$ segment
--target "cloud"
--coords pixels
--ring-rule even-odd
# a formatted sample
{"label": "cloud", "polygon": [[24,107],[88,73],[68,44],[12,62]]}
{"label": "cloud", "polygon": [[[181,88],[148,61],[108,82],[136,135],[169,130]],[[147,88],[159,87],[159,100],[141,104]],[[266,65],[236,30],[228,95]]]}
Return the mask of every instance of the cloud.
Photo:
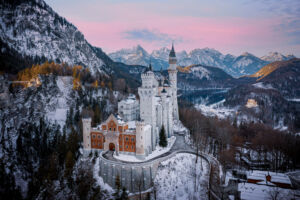
{"label": "cloud", "polygon": [[176,41],[176,43],[182,42],[182,38],[174,35],[171,35],[159,32],[160,31],[145,29],[132,29],[134,30],[129,30],[122,33],[123,37],[124,38],[130,40],[139,40],[149,42],[158,42],[164,44],[170,44],[172,41]]}

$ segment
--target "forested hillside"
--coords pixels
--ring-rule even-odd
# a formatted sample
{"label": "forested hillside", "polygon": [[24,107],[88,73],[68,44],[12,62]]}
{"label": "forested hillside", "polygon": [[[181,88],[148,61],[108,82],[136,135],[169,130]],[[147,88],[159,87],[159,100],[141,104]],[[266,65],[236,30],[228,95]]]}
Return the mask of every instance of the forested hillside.
{"label": "forested hillside", "polygon": [[[108,194],[102,189],[93,177],[93,159],[81,160],[81,149],[82,135],[81,120],[82,116],[92,116],[93,125],[97,124],[108,116],[108,114],[115,111],[117,99],[121,97],[121,93],[113,92],[111,82],[107,79],[94,76],[86,69],[79,66],[75,67],[47,62],[41,65],[37,65],[19,72],[18,81],[10,82],[6,74],[0,76],[1,88],[1,102],[6,102],[0,106],[0,140],[1,172],[0,195],[5,198],[12,199],[63,199],[67,196],[77,198],[106,198]],[[29,84],[25,82],[34,78],[38,78],[40,84]]]}

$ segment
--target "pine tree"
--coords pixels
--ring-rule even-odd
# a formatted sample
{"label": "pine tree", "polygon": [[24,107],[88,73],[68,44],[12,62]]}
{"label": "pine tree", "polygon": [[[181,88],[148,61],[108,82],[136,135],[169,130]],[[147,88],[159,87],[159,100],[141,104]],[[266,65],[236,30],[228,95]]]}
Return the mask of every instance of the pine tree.
{"label": "pine tree", "polygon": [[126,188],[124,187],[123,187],[121,195],[120,200],[128,200],[129,198],[128,197],[128,193]]}
{"label": "pine tree", "polygon": [[120,177],[121,176],[117,175],[115,180],[116,190],[114,194],[112,195],[116,198],[114,199],[120,199],[121,198],[120,191],[121,186]]}
{"label": "pine tree", "polygon": [[164,127],[163,125],[162,127],[159,134],[159,146],[164,147],[168,146],[167,145],[167,141]]}
{"label": "pine tree", "polygon": [[66,155],[65,170],[65,177],[69,177],[71,174],[73,169],[74,163],[74,157],[71,151],[68,151],[67,155]]}

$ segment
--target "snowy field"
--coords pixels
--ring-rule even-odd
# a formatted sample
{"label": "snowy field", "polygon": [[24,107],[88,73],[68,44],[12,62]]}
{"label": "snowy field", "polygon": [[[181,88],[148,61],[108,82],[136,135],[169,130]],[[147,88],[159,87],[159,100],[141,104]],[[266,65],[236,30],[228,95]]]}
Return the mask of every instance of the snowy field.
{"label": "snowy field", "polygon": [[148,160],[152,159],[161,155],[169,151],[172,147],[176,140],[176,138],[177,137],[173,136],[167,139],[168,143],[167,147],[163,148],[164,147],[157,146],[155,151],[154,151],[143,160],[138,159],[134,156],[136,155],[129,155],[119,154],[118,156],[114,153],[113,157],[119,160],[131,162],[144,162]]}
{"label": "snowy field", "polygon": [[201,160],[199,157],[197,165],[195,162],[196,156],[192,154],[184,153],[180,153],[175,156],[165,161],[161,162],[156,175],[154,182],[156,186],[157,190],[157,200],[174,199],[182,200],[197,199],[206,200],[208,196],[207,195],[207,191],[209,175],[209,165],[206,161],[202,159],[202,167],[201,164]]}
{"label": "snowy field", "polygon": [[199,110],[206,116],[216,116],[221,119],[227,118],[229,116],[236,112],[236,110],[235,109],[231,109],[224,107],[223,106],[223,102],[224,104],[225,100],[223,100],[219,102],[214,104],[209,105],[201,104],[196,105],[195,108]]}

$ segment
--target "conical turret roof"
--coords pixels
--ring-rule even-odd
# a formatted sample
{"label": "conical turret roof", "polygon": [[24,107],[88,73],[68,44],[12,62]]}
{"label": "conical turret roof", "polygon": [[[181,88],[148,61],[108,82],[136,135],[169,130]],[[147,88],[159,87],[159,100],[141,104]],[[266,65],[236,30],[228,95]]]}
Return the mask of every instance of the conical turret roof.
{"label": "conical turret roof", "polygon": [[174,45],[172,43],[172,48],[170,52],[169,57],[176,57],[175,50],[174,49]]}

